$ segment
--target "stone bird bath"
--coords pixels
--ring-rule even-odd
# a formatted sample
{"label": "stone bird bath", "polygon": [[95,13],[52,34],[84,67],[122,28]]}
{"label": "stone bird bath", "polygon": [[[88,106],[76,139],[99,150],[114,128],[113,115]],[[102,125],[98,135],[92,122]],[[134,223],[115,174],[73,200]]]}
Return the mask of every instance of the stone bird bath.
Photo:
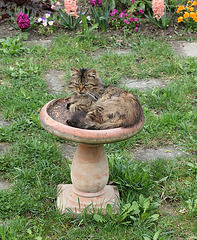
{"label": "stone bird bath", "polygon": [[62,98],[58,99],[55,99],[47,103],[41,110],[39,118],[42,126],[50,133],[64,139],[77,142],[78,144],[72,163],[71,172],[71,176],[72,184],[62,184],[58,186],[59,192],[57,203],[58,208],[63,212],[68,208],[75,212],[79,213],[88,206],[88,211],[92,211],[92,207],[95,209],[102,208],[104,211],[108,203],[116,208],[117,206],[119,193],[113,185],[107,185],[109,174],[109,170],[107,157],[104,146],[104,143],[111,143],[125,140],[135,135],[143,128],[144,122],[144,117],[136,126],[129,128],[118,128],[103,130],[87,130],[71,127],[66,124],[66,120],[70,117],[70,113],[66,108],[67,103],[69,102],[69,98]]}

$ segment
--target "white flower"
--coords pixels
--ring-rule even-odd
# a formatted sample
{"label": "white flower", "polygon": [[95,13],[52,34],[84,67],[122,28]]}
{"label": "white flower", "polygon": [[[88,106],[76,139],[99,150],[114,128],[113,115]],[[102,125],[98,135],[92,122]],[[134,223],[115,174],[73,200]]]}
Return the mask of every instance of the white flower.
{"label": "white flower", "polygon": [[37,20],[39,23],[42,22],[42,18],[38,18]]}
{"label": "white flower", "polygon": [[50,13],[46,13],[45,16],[47,18],[51,17],[50,16]]}
{"label": "white flower", "polygon": [[44,23],[43,21],[43,26],[46,27],[47,25],[47,21],[45,21]]}
{"label": "white flower", "polygon": [[53,25],[53,21],[51,20],[47,23],[51,26]]}
{"label": "white flower", "polygon": [[87,16],[87,20],[90,21],[91,19],[91,17],[89,16]]}

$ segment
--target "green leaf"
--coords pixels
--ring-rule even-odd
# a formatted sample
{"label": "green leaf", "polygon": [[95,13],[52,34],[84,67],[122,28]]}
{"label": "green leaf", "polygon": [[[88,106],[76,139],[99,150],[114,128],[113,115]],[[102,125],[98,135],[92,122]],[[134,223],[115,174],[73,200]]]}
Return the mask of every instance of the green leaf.
{"label": "green leaf", "polygon": [[149,219],[151,219],[153,221],[157,221],[159,218],[159,214],[154,214],[150,216]]}
{"label": "green leaf", "polygon": [[144,212],[145,212],[149,209],[150,205],[150,201],[147,197],[147,199],[145,199],[143,206]]}
{"label": "green leaf", "polygon": [[38,240],[42,240],[42,237],[39,236],[34,239]]}
{"label": "green leaf", "polygon": [[158,230],[154,235],[153,240],[157,240],[160,234],[161,230]]}
{"label": "green leaf", "polygon": [[102,223],[104,222],[104,220],[102,216],[98,214],[94,214],[94,216],[93,217],[95,221],[99,223],[99,222]]}
{"label": "green leaf", "polygon": [[145,236],[143,236],[144,240],[151,240],[149,237]]}
{"label": "green leaf", "polygon": [[106,208],[106,212],[111,216],[113,213],[113,209],[111,205],[109,204],[107,204]]}
{"label": "green leaf", "polygon": [[19,90],[21,90],[21,92],[25,98],[27,97],[25,89],[23,87]]}
{"label": "green leaf", "polygon": [[83,23],[85,33],[86,32],[88,28],[87,19],[87,18],[84,14],[83,16],[82,14],[81,19]]}

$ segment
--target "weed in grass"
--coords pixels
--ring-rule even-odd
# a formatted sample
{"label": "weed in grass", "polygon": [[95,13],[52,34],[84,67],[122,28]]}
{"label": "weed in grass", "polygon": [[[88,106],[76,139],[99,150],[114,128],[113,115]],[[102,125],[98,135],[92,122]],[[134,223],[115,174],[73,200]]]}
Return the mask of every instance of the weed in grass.
{"label": "weed in grass", "polygon": [[8,37],[5,39],[0,39],[0,53],[4,54],[5,55],[7,54],[12,56],[13,55],[17,56],[18,55],[29,52],[29,48],[25,47],[22,42],[26,37],[21,35],[17,35],[19,36],[15,38]]}

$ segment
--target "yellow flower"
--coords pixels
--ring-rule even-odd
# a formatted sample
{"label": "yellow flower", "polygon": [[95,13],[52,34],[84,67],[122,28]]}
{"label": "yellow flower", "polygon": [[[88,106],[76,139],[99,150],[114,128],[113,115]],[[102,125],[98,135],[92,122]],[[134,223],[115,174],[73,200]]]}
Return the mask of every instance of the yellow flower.
{"label": "yellow flower", "polygon": [[189,17],[189,13],[188,12],[184,12],[186,13],[183,15],[184,18],[188,18]]}
{"label": "yellow flower", "polygon": [[193,12],[194,12],[194,7],[190,7],[190,11]]}
{"label": "yellow flower", "polygon": [[196,16],[197,15],[193,12],[190,12],[190,16],[191,18],[195,18]]}
{"label": "yellow flower", "polygon": [[183,21],[183,17],[180,16],[178,19],[178,23],[182,22]]}

